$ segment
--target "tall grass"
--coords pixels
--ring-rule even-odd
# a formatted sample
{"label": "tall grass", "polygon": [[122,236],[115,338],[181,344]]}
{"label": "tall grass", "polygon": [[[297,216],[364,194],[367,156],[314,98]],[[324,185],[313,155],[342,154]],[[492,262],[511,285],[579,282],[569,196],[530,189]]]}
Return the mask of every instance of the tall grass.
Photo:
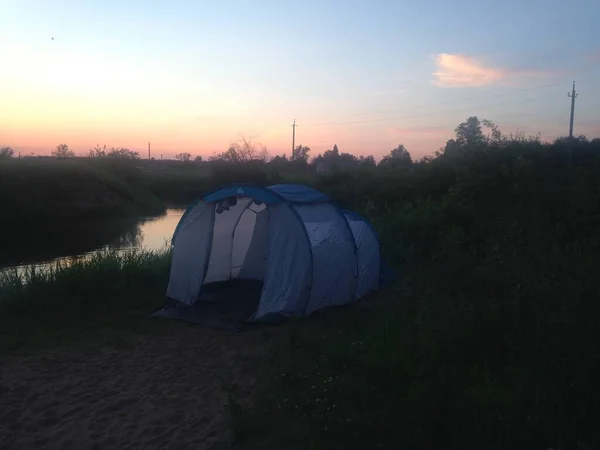
{"label": "tall grass", "polygon": [[102,329],[120,330],[134,328],[142,323],[150,312],[163,301],[169,272],[170,251],[137,251],[119,252],[108,249],[81,260],[74,260],[68,264],[60,263],[41,270],[33,266],[24,271],[12,270],[0,272],[0,332],[4,344],[26,341],[49,340],[64,333],[77,334]]}
{"label": "tall grass", "polygon": [[[600,227],[600,183],[595,169],[547,170],[517,163],[488,174],[463,169],[446,193],[437,199],[418,197],[380,203],[376,197],[363,198],[360,206],[380,230],[384,249],[402,273],[401,283],[378,296],[377,310],[369,314],[346,311],[292,327],[287,340],[269,362],[269,373],[261,400],[252,411],[238,411],[236,420],[239,443],[247,448],[349,449],[444,448],[595,448],[600,442],[597,424],[600,417],[600,331],[596,321],[600,315]],[[392,180],[385,187],[394,191]]]}

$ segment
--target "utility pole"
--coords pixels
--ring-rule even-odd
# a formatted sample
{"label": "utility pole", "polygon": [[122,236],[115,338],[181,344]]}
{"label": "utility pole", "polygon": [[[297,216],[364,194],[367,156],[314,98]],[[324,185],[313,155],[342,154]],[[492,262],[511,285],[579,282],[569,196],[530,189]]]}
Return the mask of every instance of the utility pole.
{"label": "utility pole", "polygon": [[148,160],[152,159],[151,158],[151,144],[152,143],[148,142]]}
{"label": "utility pole", "polygon": [[568,93],[568,97],[572,98],[571,99],[571,106],[570,123],[569,134],[569,138],[573,138],[574,113],[575,103],[575,99],[578,95],[575,90],[575,81],[573,81],[572,93]]}
{"label": "utility pole", "polygon": [[295,129],[297,125],[296,126],[295,118],[292,126],[293,130],[292,151],[290,160],[291,159],[292,159],[294,154],[295,144]]}
{"label": "utility pole", "polygon": [[572,92],[567,94],[571,99],[571,111],[570,115],[569,138],[569,159],[568,163],[570,169],[572,166],[572,158],[573,136],[574,116],[575,104],[575,100],[578,95],[575,90],[575,80],[573,83]]}

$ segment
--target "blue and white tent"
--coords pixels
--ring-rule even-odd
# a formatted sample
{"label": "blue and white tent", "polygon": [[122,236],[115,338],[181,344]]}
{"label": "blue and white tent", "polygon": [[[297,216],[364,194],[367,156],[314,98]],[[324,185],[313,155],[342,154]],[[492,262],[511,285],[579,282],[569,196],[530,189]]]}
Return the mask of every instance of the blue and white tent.
{"label": "blue and white tent", "polygon": [[379,288],[383,272],[380,244],[376,233],[367,221],[353,212],[340,209],[324,194],[308,186],[296,184],[280,184],[267,187],[248,185],[232,185],[211,192],[188,208],[179,222],[172,241],[172,264],[167,293],[168,299],[190,306],[202,301],[201,296],[203,286],[210,283],[235,279],[263,281],[261,297],[256,310],[248,321],[258,321],[280,317],[301,317],[323,308],[350,303]]}

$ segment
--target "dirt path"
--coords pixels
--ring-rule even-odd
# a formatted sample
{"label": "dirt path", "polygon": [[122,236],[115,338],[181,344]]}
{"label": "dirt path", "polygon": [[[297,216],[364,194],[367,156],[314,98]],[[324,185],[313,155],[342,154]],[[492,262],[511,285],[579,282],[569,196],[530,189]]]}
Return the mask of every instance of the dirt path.
{"label": "dirt path", "polygon": [[260,332],[232,334],[195,327],[174,325],[172,333],[166,336],[131,336],[113,344],[88,343],[45,352],[35,355],[0,359],[0,449],[106,449],[110,448],[151,449],[192,449],[227,448],[233,437],[228,424],[231,392],[242,405],[250,399],[267,346]]}

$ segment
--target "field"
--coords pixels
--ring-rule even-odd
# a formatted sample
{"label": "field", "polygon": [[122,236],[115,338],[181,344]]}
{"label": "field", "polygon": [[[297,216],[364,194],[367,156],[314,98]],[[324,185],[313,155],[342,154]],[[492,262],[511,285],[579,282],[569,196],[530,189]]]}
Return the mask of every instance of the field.
{"label": "field", "polygon": [[[44,274],[8,275],[0,281],[0,334],[3,365],[0,374],[0,447],[13,448],[119,447],[160,448],[318,449],[475,448],[563,449],[596,448],[600,443],[600,329],[595,325],[600,314],[600,163],[598,144],[577,144],[569,170],[564,146],[518,141],[497,147],[419,162],[403,168],[346,171],[305,180],[371,219],[380,234],[385,256],[401,275],[398,283],[359,303],[277,327],[262,327],[235,335],[147,317],[162,302],[168,277],[169,257],[166,253],[121,255],[105,253],[94,260]],[[174,168],[131,182],[160,199],[188,198],[195,186],[217,184],[215,176],[195,173],[191,165],[177,177]],[[285,175],[265,171],[263,183]]]}

